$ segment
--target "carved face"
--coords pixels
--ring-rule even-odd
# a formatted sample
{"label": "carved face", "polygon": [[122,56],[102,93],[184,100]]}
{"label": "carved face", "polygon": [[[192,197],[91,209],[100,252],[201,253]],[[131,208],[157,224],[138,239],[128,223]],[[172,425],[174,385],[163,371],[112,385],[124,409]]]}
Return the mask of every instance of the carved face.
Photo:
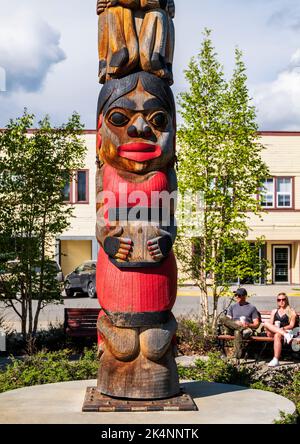
{"label": "carved face", "polygon": [[162,168],[172,161],[174,154],[174,142],[175,132],[174,123],[171,115],[164,107],[161,101],[156,97],[145,91],[140,81],[135,90],[118,99],[110,105],[104,116],[101,116],[101,128],[99,129],[101,140],[100,159],[118,169],[138,173],[144,173]]}

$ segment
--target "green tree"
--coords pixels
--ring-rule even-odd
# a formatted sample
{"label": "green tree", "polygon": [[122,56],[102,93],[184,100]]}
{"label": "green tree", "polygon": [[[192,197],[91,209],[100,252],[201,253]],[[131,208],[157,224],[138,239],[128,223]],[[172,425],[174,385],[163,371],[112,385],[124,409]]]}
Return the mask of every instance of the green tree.
{"label": "green tree", "polygon": [[29,115],[25,109],[23,116],[15,120],[11,120],[5,129],[0,132],[0,301],[12,308],[20,318],[23,338],[31,342],[37,331],[40,312],[48,303],[61,303],[61,289],[57,278],[57,271],[53,264],[55,239],[69,226],[74,207],[65,204],[62,189],[74,176],[76,170],[81,167],[86,148],[80,135],[83,128],[78,114],[74,113],[66,124],[58,128],[52,127],[48,116],[39,122],[38,129],[30,131],[34,121],[34,115]]}
{"label": "green tree", "polygon": [[[210,31],[206,29],[201,50],[198,56],[192,59],[185,73],[189,86],[189,90],[181,94],[179,101],[183,123],[178,132],[178,142],[180,147],[178,159],[179,168],[178,177],[181,200],[179,206],[179,236],[177,244],[177,254],[187,277],[192,280],[201,289],[201,314],[206,333],[216,330],[218,315],[218,304],[220,297],[228,291],[229,285],[237,276],[242,279],[248,276],[257,277],[261,272],[262,265],[258,260],[258,250],[263,240],[258,240],[254,246],[247,242],[249,231],[247,224],[250,212],[259,214],[260,208],[257,199],[257,194],[269,172],[261,157],[262,146],[258,140],[255,108],[251,105],[247,85],[246,69],[242,59],[242,53],[237,49],[235,53],[236,64],[232,78],[227,81],[211,40]],[[209,293],[213,296],[212,308],[208,304]]]}

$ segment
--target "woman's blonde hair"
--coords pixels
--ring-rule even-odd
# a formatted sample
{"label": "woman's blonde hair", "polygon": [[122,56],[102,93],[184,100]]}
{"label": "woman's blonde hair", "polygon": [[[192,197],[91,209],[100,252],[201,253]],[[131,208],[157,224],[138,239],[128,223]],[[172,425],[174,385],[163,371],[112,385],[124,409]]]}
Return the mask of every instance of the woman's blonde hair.
{"label": "woman's blonde hair", "polygon": [[279,295],[280,296],[284,296],[286,299],[286,308],[285,308],[287,316],[288,316],[289,320],[290,321],[292,317],[295,313],[293,309],[291,307],[289,301],[289,299],[286,293],[282,292],[278,294],[277,299]]}

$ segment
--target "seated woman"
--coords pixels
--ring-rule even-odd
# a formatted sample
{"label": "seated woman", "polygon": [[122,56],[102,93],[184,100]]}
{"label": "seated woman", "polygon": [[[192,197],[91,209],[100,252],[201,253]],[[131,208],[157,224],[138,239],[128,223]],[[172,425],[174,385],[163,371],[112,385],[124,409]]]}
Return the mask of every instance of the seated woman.
{"label": "seated woman", "polygon": [[268,337],[274,337],[274,357],[268,365],[270,367],[277,367],[279,364],[279,359],[281,355],[282,347],[282,340],[284,339],[287,344],[290,344],[294,336],[289,332],[295,327],[297,314],[290,306],[288,298],[286,293],[280,293],[277,297],[278,308],[272,311],[271,315],[270,320],[264,324],[264,328],[266,332]]}

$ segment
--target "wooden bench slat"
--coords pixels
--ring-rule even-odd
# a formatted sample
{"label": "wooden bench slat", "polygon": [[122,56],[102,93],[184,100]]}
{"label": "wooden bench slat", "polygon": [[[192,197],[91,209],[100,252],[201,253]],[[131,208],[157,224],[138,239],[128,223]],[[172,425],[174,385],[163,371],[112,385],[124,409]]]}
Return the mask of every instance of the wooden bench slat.
{"label": "wooden bench slat", "polygon": [[97,336],[97,331],[98,330],[94,329],[88,331],[86,330],[78,331],[79,330],[74,331],[67,329],[67,334],[72,337],[90,337]]}
{"label": "wooden bench slat", "polygon": [[[74,311],[67,311],[67,315],[70,316],[98,316],[100,310],[94,311],[90,311],[90,312],[85,310],[81,312],[78,310]],[[64,309],[67,310],[69,309]]]}
{"label": "wooden bench slat", "polygon": [[84,332],[82,331],[91,332],[92,330],[95,331],[98,329],[94,326],[86,327],[88,326],[86,326],[82,328],[78,329],[77,327],[73,328],[74,327],[70,326],[68,327],[67,327],[66,331],[68,332],[70,331],[75,332],[77,331]]}
{"label": "wooden bench slat", "polygon": [[[263,336],[253,336],[247,339],[244,339],[244,341],[248,341],[265,342],[273,342],[273,338],[271,338]],[[235,338],[234,336],[228,335],[220,335],[219,334],[218,339],[222,340],[226,340],[227,341],[232,340],[232,342]]]}
{"label": "wooden bench slat", "polygon": [[70,337],[84,337],[96,339],[97,337],[97,326],[96,328],[98,318],[101,308],[65,308],[64,313],[65,323],[64,321],[65,329],[65,333]]}

